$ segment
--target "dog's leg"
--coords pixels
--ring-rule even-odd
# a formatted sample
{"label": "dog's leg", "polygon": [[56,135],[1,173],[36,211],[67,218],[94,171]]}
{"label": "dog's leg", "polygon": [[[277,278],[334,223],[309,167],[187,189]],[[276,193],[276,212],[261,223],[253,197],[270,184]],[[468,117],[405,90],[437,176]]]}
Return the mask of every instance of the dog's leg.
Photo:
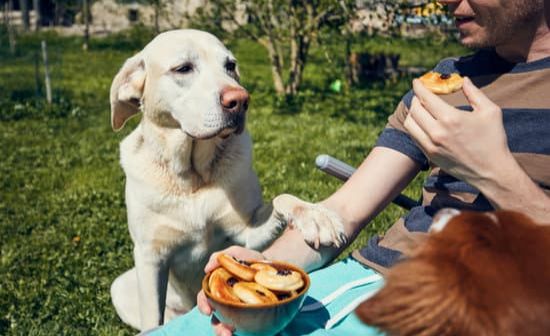
{"label": "dog's leg", "polygon": [[346,243],[347,238],[345,234],[343,221],[338,214],[318,203],[310,203],[288,194],[283,194],[276,197],[273,201],[273,203],[277,217],[282,218],[287,222],[289,226],[296,228],[302,233],[305,241],[316,249],[318,249],[320,245],[327,246],[333,245],[339,247]]}
{"label": "dog's leg", "polygon": [[111,286],[111,299],[118,315],[123,322],[138,330],[141,328],[140,317],[140,310],[138,292],[138,282],[135,268],[130,269],[115,279]]}
{"label": "dog's leg", "polygon": [[237,243],[251,249],[257,250],[261,250],[267,247],[274,239],[280,235],[287,225],[286,221],[274,208],[271,204],[265,204],[255,210],[251,221],[251,225],[246,229],[240,237],[237,237]]}
{"label": "dog's leg", "polygon": [[168,279],[168,269],[166,264],[157,256],[152,252],[148,253],[147,249],[140,248],[136,246],[134,249],[134,257],[136,268],[138,281],[141,324],[141,329],[146,330],[163,324],[167,289]]}
{"label": "dog's leg", "polygon": [[291,195],[284,194],[275,198],[271,204],[265,204],[256,210],[252,219],[252,224],[246,231],[246,240],[240,243],[252,249],[263,249],[270,243],[289,225],[298,229],[302,234],[306,242],[313,245],[317,250],[321,244],[327,246],[332,245],[339,247],[346,242],[346,237],[342,220],[337,214],[321,205],[309,203],[301,200]]}

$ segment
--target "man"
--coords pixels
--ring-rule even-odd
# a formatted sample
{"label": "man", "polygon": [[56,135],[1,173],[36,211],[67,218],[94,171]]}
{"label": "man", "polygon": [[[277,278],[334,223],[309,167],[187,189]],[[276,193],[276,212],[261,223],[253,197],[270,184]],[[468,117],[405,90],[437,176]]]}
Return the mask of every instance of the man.
{"label": "man", "polygon": [[[431,223],[433,214],[442,207],[482,210],[505,208],[524,212],[539,222],[550,222],[550,134],[550,65],[550,2],[546,0],[447,0],[439,2],[447,5],[455,18],[461,41],[466,46],[480,50],[470,57],[443,60],[434,70],[444,73],[457,72],[466,77],[463,91],[437,97],[415,80],[412,91],[407,94],[397,108],[374,148],[352,177],[336,192],[321,203],[342,216],[350,242],[422,169],[431,169],[423,189],[423,205],[413,209],[390,228],[383,237],[373,237],[364,249],[353,252],[353,257],[313,273],[310,295],[319,300],[346,282],[383,272],[422,240]],[[262,254],[233,246],[224,252],[243,258],[264,258],[294,262],[309,270],[320,268],[334,258],[341,250],[325,248],[316,251],[306,244],[298,231],[289,230]],[[369,335],[377,331],[361,325],[353,315],[336,320],[346,308],[344,303],[335,302],[325,307],[324,316],[300,313],[282,334],[300,334]],[[159,332],[169,334],[171,330],[205,330],[205,320],[194,311],[171,324]],[[202,292],[198,297],[198,308],[206,315],[213,313]],[[223,325],[214,320],[214,332],[219,335],[231,335],[231,327]],[[374,291],[382,285],[382,280],[367,284],[361,291]],[[359,293],[352,290],[341,298],[345,302],[353,301]],[[204,270],[209,271],[217,265],[214,257]],[[324,329],[328,325],[336,325],[332,331]],[[311,328],[304,330],[306,323]]]}

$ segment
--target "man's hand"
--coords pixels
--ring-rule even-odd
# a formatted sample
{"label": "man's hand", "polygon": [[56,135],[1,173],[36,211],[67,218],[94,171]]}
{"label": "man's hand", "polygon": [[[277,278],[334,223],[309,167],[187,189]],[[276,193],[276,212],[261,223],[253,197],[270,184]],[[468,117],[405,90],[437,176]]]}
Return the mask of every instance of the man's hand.
{"label": "man's hand", "polygon": [[[220,266],[217,260],[217,255],[221,253],[227,254],[242,260],[261,260],[266,259],[262,253],[239,246],[233,246],[221,251],[213,253],[210,258],[204,269],[205,274]],[[213,316],[212,319],[212,325],[217,336],[231,336],[233,331],[233,327],[222,323]],[[212,315],[213,309],[210,305],[204,292],[201,290],[197,296],[197,305],[200,312],[206,315]]]}
{"label": "man's hand", "polygon": [[427,157],[444,171],[478,188],[482,187],[487,183],[491,183],[497,178],[499,170],[505,165],[515,165],[515,161],[508,147],[506,135],[503,124],[501,109],[484,95],[468,78],[464,78],[463,92],[473,108],[472,112],[461,111],[448,104],[430,91],[418,80],[413,80],[414,97],[407,117],[404,126],[419,145]]}
{"label": "man's hand", "polygon": [[416,96],[413,100],[404,125],[429,159],[446,172],[476,187],[491,203],[497,209],[507,209],[523,212],[536,221],[547,223],[550,213],[550,199],[535,182],[531,179],[514,158],[508,147],[506,134],[504,129],[501,109],[484,95],[469,79],[464,78],[463,92],[473,108],[472,112],[461,111],[446,103],[439,97],[429,91],[417,80],[413,81],[413,88]]}

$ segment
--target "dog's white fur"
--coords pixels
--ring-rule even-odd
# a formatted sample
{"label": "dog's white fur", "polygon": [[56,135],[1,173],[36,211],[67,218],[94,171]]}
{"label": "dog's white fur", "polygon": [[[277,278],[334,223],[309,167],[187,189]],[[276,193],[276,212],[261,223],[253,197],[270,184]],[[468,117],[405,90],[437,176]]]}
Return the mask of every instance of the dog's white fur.
{"label": "dog's white fur", "polygon": [[[141,51],[126,62],[114,79],[111,89],[111,109],[112,125],[115,130],[120,129],[129,118],[141,110],[143,114],[140,125],[121,142],[121,164],[126,175],[126,199],[129,229],[134,245],[135,267],[117,278],[111,288],[112,301],[122,321],[138,329],[146,329],[162,324],[165,319],[184,312],[194,305],[206,261],[212,252],[236,244],[259,250],[269,245],[285,227],[294,208],[299,207],[301,220],[292,222],[302,231],[309,242],[325,244],[341,244],[344,237],[341,221],[334,213],[318,205],[307,203],[289,195],[278,196],[272,204],[263,204],[259,181],[252,167],[251,140],[247,132],[243,132],[244,118],[237,120],[223,111],[220,101],[221,91],[229,88],[243,90],[238,81],[238,70],[232,71],[227,69],[228,62],[235,62],[235,58],[218,39],[207,33],[194,30],[178,30],[160,34]],[[191,66],[191,71],[181,71],[183,65]],[[311,225],[307,226],[308,218],[312,219]]]}

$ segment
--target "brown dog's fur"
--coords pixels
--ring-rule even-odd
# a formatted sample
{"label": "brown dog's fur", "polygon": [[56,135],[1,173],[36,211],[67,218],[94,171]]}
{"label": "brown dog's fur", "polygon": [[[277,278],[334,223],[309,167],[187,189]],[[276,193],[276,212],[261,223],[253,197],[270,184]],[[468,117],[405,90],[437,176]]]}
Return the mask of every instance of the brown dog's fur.
{"label": "brown dog's fur", "polygon": [[367,324],[378,327],[392,335],[550,335],[550,226],[536,224],[525,215],[507,211],[499,211],[492,213],[464,212],[452,218],[441,232],[431,234],[428,240],[414,254],[411,258],[398,264],[388,272],[385,287],[372,298],[359,306],[356,313]]}

